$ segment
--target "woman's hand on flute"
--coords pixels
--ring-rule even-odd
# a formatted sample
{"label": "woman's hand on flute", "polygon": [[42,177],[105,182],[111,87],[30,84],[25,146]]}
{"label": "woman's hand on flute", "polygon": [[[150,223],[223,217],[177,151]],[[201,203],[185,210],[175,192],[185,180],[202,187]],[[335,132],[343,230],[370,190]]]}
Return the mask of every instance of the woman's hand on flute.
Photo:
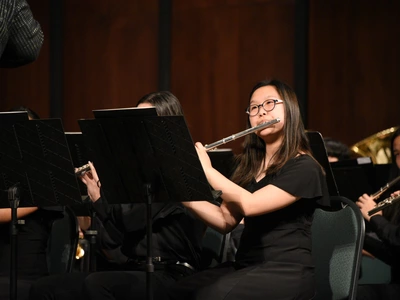
{"label": "woman's hand on flute", "polygon": [[[376,204],[372,197],[366,194],[363,194],[358,200],[356,203],[357,205],[360,209],[363,216],[365,220],[370,221],[371,216],[368,215],[368,212],[376,207]],[[380,211],[374,214],[375,215],[382,215],[382,211]]]}
{"label": "woman's hand on flute", "polygon": [[392,193],[391,192],[391,197],[396,197],[400,196],[400,190],[396,191]]}
{"label": "woman's hand on flute", "polygon": [[211,161],[204,146],[199,142],[198,142],[194,144],[200,161],[204,171],[206,174],[207,176],[207,170],[212,167]]}

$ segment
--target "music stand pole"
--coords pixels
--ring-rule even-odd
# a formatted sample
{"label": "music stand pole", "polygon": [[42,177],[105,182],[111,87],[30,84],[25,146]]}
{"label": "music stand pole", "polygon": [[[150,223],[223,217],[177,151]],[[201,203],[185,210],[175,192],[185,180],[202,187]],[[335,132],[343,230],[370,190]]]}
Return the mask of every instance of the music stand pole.
{"label": "music stand pole", "polygon": [[17,209],[19,205],[20,200],[19,195],[19,189],[18,184],[16,184],[8,189],[8,198],[10,203],[11,213],[10,236],[10,249],[11,253],[10,272],[10,300],[17,300],[17,250],[18,252],[17,244],[18,226]]}
{"label": "music stand pole", "polygon": [[85,231],[85,235],[89,236],[89,243],[88,247],[89,253],[89,271],[91,272],[95,272],[97,268],[96,263],[96,247],[97,249],[96,242],[96,237],[98,232],[96,228],[95,223],[96,213],[93,208],[91,209],[90,210],[90,215],[91,221],[90,230]]}
{"label": "music stand pole", "polygon": [[146,273],[146,296],[148,300],[153,300],[152,281],[152,277],[154,272],[154,268],[152,254],[152,204],[154,196],[152,189],[151,184],[144,184],[144,191],[147,202],[146,201],[147,217],[146,215],[147,244]]}

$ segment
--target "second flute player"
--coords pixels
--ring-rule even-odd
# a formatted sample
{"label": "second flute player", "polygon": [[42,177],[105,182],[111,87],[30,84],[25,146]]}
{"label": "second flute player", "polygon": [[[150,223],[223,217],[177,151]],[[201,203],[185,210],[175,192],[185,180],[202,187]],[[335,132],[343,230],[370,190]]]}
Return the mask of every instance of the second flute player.
{"label": "second flute player", "polygon": [[[370,227],[379,238],[380,242],[366,234],[364,244],[365,254],[371,255],[383,261],[391,266],[391,280],[390,284],[376,284],[360,285],[357,292],[357,299],[367,300],[378,299],[400,299],[400,209],[400,202],[398,201],[390,205],[381,205],[383,209],[376,210],[376,204],[372,196],[365,194],[360,197],[356,203],[360,208],[364,218],[369,223]],[[392,180],[400,175],[400,128],[393,134],[391,142],[392,162],[392,168],[389,180]],[[395,185],[391,191],[393,200],[400,194],[400,187]]]}

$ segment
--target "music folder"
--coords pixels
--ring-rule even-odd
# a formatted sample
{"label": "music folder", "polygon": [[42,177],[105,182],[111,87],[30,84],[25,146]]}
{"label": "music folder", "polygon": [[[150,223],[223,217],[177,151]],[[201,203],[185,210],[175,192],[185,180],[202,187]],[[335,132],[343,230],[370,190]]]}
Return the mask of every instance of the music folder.
{"label": "music folder", "polygon": [[339,192],[338,187],[329,162],[324,142],[322,136],[319,132],[315,131],[308,131],[306,132],[311,150],[314,157],[324,169],[325,171],[327,184],[330,196],[339,196]]}
{"label": "music folder", "polygon": [[81,198],[77,181],[71,159],[62,124],[60,119],[29,120],[25,112],[12,112],[8,113],[0,113],[0,196],[0,207],[11,208],[10,237],[10,300],[17,300],[17,246],[18,224],[17,215],[18,207],[38,207],[59,212],[63,210],[62,205],[69,205],[75,203],[81,203]]}
{"label": "music folder", "polygon": [[223,175],[228,178],[230,178],[234,170],[234,155],[232,149],[228,148],[219,148],[207,152],[210,158],[213,167],[217,170]]}
{"label": "music folder", "polygon": [[341,195],[353,201],[357,201],[360,196],[365,193],[370,194],[374,193],[375,181],[374,170],[374,166],[372,160],[368,157],[363,157],[361,158],[346,160],[335,162],[331,164],[333,173],[335,177],[339,190]]}
{"label": "music folder", "polygon": [[94,149],[93,154],[94,163],[102,185],[102,191],[108,203],[143,203],[147,202],[143,187],[146,184],[151,183],[155,202],[178,202],[196,200],[212,200],[212,194],[199,160],[190,134],[183,116],[157,116],[155,108],[99,110],[93,111],[97,118],[89,120],[79,120],[80,127],[90,148]]}
{"label": "music folder", "polygon": [[[20,113],[0,113],[0,170],[2,177],[0,181],[0,188],[3,192],[17,183],[20,187],[20,207],[48,207],[81,203],[81,197],[68,146],[66,141],[62,124],[60,119],[23,120]],[[0,202],[0,207],[9,207],[6,193],[1,193]]]}

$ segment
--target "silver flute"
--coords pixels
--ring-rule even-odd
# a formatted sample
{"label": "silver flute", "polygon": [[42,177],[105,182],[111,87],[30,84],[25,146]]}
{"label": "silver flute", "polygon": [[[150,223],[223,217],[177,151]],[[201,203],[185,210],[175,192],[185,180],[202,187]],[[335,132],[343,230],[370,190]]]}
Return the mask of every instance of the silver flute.
{"label": "silver flute", "polygon": [[396,195],[398,196],[392,196],[385,199],[377,203],[376,207],[368,212],[368,216],[370,216],[376,213],[393,204],[399,201],[400,199],[400,195]]}
{"label": "silver flute", "polygon": [[278,118],[261,124],[253,127],[227,137],[213,143],[205,145],[205,147],[207,151],[212,150],[219,146],[227,143],[232,141],[236,139],[252,133],[271,126],[281,121],[280,120],[279,118]]}

